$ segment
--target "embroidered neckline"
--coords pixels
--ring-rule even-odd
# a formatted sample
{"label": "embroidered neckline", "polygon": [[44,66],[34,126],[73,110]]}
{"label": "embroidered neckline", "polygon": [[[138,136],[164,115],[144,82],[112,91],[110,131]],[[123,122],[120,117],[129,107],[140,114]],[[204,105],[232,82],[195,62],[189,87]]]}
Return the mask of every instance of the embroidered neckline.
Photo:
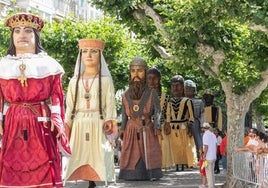
{"label": "embroidered neckline", "polygon": [[45,52],[41,52],[37,54],[29,53],[19,54],[16,56],[8,54],[6,57],[9,59],[19,60],[20,59],[28,59],[41,57],[45,55],[47,55],[47,53]]}

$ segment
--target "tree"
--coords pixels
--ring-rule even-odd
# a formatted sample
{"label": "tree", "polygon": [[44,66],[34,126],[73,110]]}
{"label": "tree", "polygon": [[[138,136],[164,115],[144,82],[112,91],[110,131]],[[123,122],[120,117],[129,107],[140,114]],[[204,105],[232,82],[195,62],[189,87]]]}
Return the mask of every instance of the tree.
{"label": "tree", "polygon": [[[197,69],[205,74],[209,83],[220,83],[218,87],[222,89],[225,95],[228,121],[228,166],[227,187],[231,187],[237,183],[232,174],[232,158],[231,154],[237,146],[242,145],[245,116],[251,103],[262,94],[268,84],[268,39],[267,35],[268,31],[268,20],[267,16],[268,8],[268,2],[265,0],[237,0],[239,1],[209,0],[205,1],[199,0],[155,0],[151,1],[135,0],[130,1],[126,0],[119,1],[115,0],[92,0],[93,4],[104,11],[108,15],[112,15],[117,17],[119,21],[126,24],[141,38],[147,41],[148,47],[156,57],[159,56],[170,61],[170,68],[179,71],[190,72]],[[267,95],[263,98],[267,99]]]}

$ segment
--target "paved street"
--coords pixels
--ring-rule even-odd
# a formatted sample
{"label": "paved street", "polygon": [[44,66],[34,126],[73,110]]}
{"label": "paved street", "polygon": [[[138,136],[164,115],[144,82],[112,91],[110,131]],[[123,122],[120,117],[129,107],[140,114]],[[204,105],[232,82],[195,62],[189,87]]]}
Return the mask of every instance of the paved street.
{"label": "paved street", "polygon": [[[198,188],[198,187],[201,183],[201,178],[199,174],[199,170],[197,169],[185,169],[185,171],[181,171],[177,172],[176,173],[175,168],[168,171],[163,171],[164,177],[157,181],[130,181],[118,180],[118,174],[119,170],[117,166],[116,171],[116,183],[109,183],[107,187],[110,188],[134,187],[143,188],[147,188],[154,187],[158,188],[162,187],[179,188]],[[67,182],[65,186],[67,188],[87,188],[88,184],[88,182],[80,181],[78,182]],[[225,176],[222,174],[216,174],[216,188],[221,188],[225,180]],[[97,188],[100,188],[105,187],[105,183],[103,182],[98,182],[97,184]]]}

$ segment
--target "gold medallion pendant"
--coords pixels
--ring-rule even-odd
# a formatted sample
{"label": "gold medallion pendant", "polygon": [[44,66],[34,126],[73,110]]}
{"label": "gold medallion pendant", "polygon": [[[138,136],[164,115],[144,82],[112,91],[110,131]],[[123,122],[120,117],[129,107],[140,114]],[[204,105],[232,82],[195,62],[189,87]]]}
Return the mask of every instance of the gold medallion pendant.
{"label": "gold medallion pendant", "polygon": [[136,113],[139,109],[139,106],[138,105],[134,105],[133,108],[133,109]]}

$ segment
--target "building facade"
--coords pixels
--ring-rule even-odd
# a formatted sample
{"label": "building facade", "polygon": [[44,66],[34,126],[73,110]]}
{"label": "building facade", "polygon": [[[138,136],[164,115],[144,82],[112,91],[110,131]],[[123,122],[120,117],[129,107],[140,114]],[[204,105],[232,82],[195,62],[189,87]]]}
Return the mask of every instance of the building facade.
{"label": "building facade", "polygon": [[91,2],[87,0],[17,0],[15,4],[10,0],[0,0],[0,19],[2,19],[6,17],[9,9],[16,9],[18,8],[26,12],[33,11],[37,12],[45,19],[50,22],[54,19],[61,19],[68,16],[71,16],[85,20],[96,19],[104,14],[89,3]]}

